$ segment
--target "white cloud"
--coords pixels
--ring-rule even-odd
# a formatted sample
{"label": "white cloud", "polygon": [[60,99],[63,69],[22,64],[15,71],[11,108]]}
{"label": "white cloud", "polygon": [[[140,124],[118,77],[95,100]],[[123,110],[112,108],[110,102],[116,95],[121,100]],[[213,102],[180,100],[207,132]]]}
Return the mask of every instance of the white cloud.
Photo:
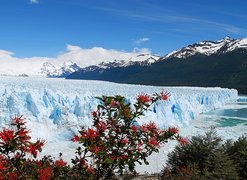
{"label": "white cloud", "polygon": [[[61,53],[54,58],[50,57],[35,57],[21,58],[15,57],[13,52],[11,52],[4,50],[0,50],[0,74],[20,74],[27,73],[25,74],[35,75],[39,72],[44,62],[50,62],[55,65],[61,64],[67,61],[72,61],[76,63],[80,66],[83,67],[91,65],[96,65],[103,61],[108,62],[112,61],[116,59],[121,60],[125,60],[127,61],[134,59],[130,59],[137,56],[140,54],[151,54],[150,50],[145,48],[141,49],[134,48],[131,52],[120,51],[113,49],[106,49],[102,47],[96,47],[85,49],[87,48],[82,48],[78,46],[71,45],[67,45],[65,52]],[[139,60],[138,58],[135,60]]]}
{"label": "white cloud", "polygon": [[135,56],[139,54],[151,54],[150,50],[144,48],[142,49],[135,49],[131,52],[120,51],[112,49],[105,49],[101,47],[95,47],[88,49],[81,48],[77,46],[69,45],[67,45],[67,51],[57,57],[58,62],[62,62],[71,60],[79,65],[83,67],[91,65],[99,64],[101,61],[108,62],[112,61],[116,59],[121,60],[128,60]]}
{"label": "white cloud", "polygon": [[0,50],[0,59],[5,58],[5,59],[8,58],[6,59],[11,58],[12,55],[14,55],[14,53],[9,51],[4,50]]}
{"label": "white cloud", "polygon": [[142,37],[144,38],[141,38],[135,41],[136,44],[139,44],[144,43],[150,40],[150,39],[146,37]]}
{"label": "white cloud", "polygon": [[22,58],[13,57],[14,53],[3,50],[0,50],[0,75],[5,74],[11,75],[15,75],[24,74],[22,73],[33,75],[37,75],[37,72],[40,72],[40,68],[41,68],[44,62],[49,61],[54,61],[54,59],[53,58],[41,57]]}
{"label": "white cloud", "polygon": [[33,4],[38,4],[39,2],[39,0],[30,0],[30,3]]}

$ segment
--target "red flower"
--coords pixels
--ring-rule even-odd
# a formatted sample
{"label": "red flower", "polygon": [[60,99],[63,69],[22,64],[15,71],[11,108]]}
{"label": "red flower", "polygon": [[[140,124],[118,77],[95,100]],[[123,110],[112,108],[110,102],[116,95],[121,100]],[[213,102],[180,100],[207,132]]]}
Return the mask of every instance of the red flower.
{"label": "red flower", "polygon": [[34,144],[36,145],[38,150],[41,151],[43,149],[40,149],[44,146],[45,142],[44,140],[36,140],[38,141]]}
{"label": "red flower", "polygon": [[127,159],[128,157],[128,155],[126,155],[122,154],[121,156],[120,154],[120,159]]}
{"label": "red flower", "polygon": [[90,174],[94,174],[94,169],[92,165],[91,165],[87,168],[89,169],[87,169]]}
{"label": "red flower", "polygon": [[35,158],[37,155],[37,148],[34,144],[30,144],[28,147],[27,152],[31,153]]}
{"label": "red flower", "polygon": [[23,150],[26,150],[24,151],[31,153],[35,158],[37,155],[37,151],[40,151],[41,153],[42,148],[40,147],[44,146],[44,141],[42,141],[38,140],[37,142],[32,144],[33,143],[29,144],[29,146]]}
{"label": "red flower", "polygon": [[137,126],[134,126],[134,124],[131,128],[132,131],[135,132],[138,130]]}
{"label": "red flower", "polygon": [[71,139],[73,142],[78,142],[79,141],[79,137],[80,136],[76,135]]}
{"label": "red flower", "polygon": [[138,102],[143,103],[147,103],[151,101],[151,100],[150,96],[149,96],[145,94],[138,95],[138,99],[137,97]]}
{"label": "red flower", "polygon": [[149,145],[153,146],[154,147],[159,147],[159,144],[155,138],[150,138],[149,141]]}
{"label": "red flower", "polygon": [[94,146],[90,148],[91,152],[96,153],[94,154],[98,154],[101,150],[101,148],[97,146]]}
{"label": "red flower", "polygon": [[157,127],[155,123],[153,122],[149,122],[151,123],[147,124],[147,128],[150,130],[154,130],[158,128]]}
{"label": "red flower", "polygon": [[18,176],[16,172],[9,172],[7,175],[9,180],[16,180]]}
{"label": "red flower", "polygon": [[38,174],[38,176],[39,180],[46,180],[50,178],[51,176],[51,168],[47,167],[48,168],[40,168]]}
{"label": "red flower", "polygon": [[22,119],[21,115],[20,117],[16,117],[12,118],[12,124],[17,125],[24,125],[26,122],[25,123],[24,119]]}
{"label": "red flower", "polygon": [[140,127],[140,128],[143,132],[147,132],[148,130],[147,126],[145,124]]}
{"label": "red flower", "polygon": [[21,142],[24,143],[26,141],[31,139],[31,138],[28,134],[30,131],[23,128],[18,132],[19,137],[21,138]]}
{"label": "red flower", "polygon": [[60,160],[56,160],[55,162],[56,166],[61,167],[66,166],[67,163],[65,162],[61,159]]}
{"label": "red flower", "polygon": [[115,161],[117,158],[110,154],[108,154],[109,159],[112,159],[110,160]]}
{"label": "red flower", "polygon": [[127,144],[128,143],[128,139],[125,138],[121,140],[122,145],[123,144]]}
{"label": "red flower", "polygon": [[4,161],[3,162],[1,158],[0,161],[0,171],[2,171],[6,169]]}
{"label": "red flower", "polygon": [[88,128],[88,130],[85,136],[83,136],[87,139],[90,138],[91,139],[95,139],[93,138],[98,137],[98,135],[97,131],[90,128]]}
{"label": "red flower", "polygon": [[42,166],[42,162],[39,160],[35,160],[34,163],[39,166],[41,167]]}
{"label": "red flower", "polygon": [[18,152],[17,152],[14,157],[16,158],[14,159],[19,159],[21,156],[22,155]]}
{"label": "red flower", "polygon": [[[140,128],[143,132],[147,132],[152,130],[153,131],[157,131],[158,130],[158,129],[155,123],[153,122],[148,123],[150,124],[145,124],[140,127]],[[159,132],[155,132],[157,133]]]}
{"label": "red flower", "polygon": [[168,131],[173,134],[175,134],[179,132],[178,128],[174,127],[169,127]]}
{"label": "red flower", "polygon": [[97,112],[95,111],[93,111],[92,114],[93,117],[96,117],[97,116]]}
{"label": "red flower", "polygon": [[113,98],[110,103],[111,108],[112,107],[114,107],[118,106],[118,104]]}
{"label": "red flower", "polygon": [[14,131],[12,130],[5,129],[1,132],[0,133],[0,139],[2,139],[2,141],[6,143],[12,140],[13,138],[14,140]]}
{"label": "red flower", "polygon": [[181,143],[180,144],[184,145],[188,144],[188,139],[184,138],[181,138],[181,137],[177,140]]}
{"label": "red flower", "polygon": [[164,92],[163,90],[160,94],[161,99],[165,101],[166,100],[167,100],[170,95],[167,91]]}
{"label": "red flower", "polygon": [[103,122],[99,122],[97,125],[97,129],[104,131],[108,128],[107,127],[105,123]]}
{"label": "red flower", "polygon": [[25,129],[21,129],[18,133],[19,136],[22,137],[26,137],[27,135],[30,131],[29,131]]}
{"label": "red flower", "polygon": [[137,150],[140,152],[143,150],[141,146],[138,146]]}

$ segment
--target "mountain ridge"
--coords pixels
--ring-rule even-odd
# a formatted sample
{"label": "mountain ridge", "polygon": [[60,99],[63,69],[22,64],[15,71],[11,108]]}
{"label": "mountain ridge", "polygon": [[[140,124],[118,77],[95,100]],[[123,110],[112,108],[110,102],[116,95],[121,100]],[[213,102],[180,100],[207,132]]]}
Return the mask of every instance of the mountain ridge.
{"label": "mountain ridge", "polygon": [[[82,69],[73,73],[66,78],[71,79],[77,79],[98,80],[111,81],[121,83],[143,84],[147,85],[176,86],[217,86],[238,89],[240,93],[247,93],[247,39],[242,39],[236,40],[229,38],[224,38],[223,40],[217,41],[203,41],[200,43],[196,43],[176,51],[175,53],[171,53],[162,57],[150,65],[142,66],[138,64],[122,67],[116,67],[105,69],[97,69],[90,71],[86,71]],[[214,49],[205,49],[209,46]],[[204,49],[203,53],[201,53],[200,49]]]}
{"label": "mountain ridge", "polygon": [[203,41],[189,45],[180,49],[173,51],[162,58],[162,60],[175,57],[179,58],[183,58],[183,59],[193,55],[198,54],[211,55],[217,53],[224,53],[232,51],[239,48],[247,48],[247,38],[241,39],[233,39],[227,36],[227,37],[217,41]]}
{"label": "mountain ridge", "polygon": [[80,67],[75,63],[71,61],[66,61],[68,62],[64,62],[64,63],[57,66],[56,66],[49,62],[45,62],[41,68],[40,74],[45,76],[48,77],[66,77],[72,73],[77,71],[82,68]]}

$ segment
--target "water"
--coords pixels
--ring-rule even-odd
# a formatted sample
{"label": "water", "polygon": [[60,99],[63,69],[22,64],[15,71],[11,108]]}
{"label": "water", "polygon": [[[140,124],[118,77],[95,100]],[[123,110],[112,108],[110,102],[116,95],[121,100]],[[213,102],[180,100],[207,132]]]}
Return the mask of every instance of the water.
{"label": "water", "polygon": [[223,108],[219,109],[200,115],[199,119],[194,122],[190,125],[189,126],[190,131],[187,135],[193,135],[202,134],[209,130],[210,128],[214,128],[216,131],[218,135],[222,137],[222,139],[231,139],[235,140],[242,135],[247,136],[247,96],[240,96],[237,101],[237,102],[226,104]]}

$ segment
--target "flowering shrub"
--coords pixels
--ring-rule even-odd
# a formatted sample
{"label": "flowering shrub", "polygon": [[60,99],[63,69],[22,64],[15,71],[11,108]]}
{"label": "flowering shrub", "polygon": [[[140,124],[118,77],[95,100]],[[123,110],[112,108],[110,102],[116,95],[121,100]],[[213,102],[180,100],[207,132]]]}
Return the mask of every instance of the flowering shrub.
{"label": "flowering shrub", "polygon": [[142,94],[138,96],[133,108],[131,108],[131,104],[122,96],[105,96],[97,98],[102,102],[98,106],[96,111],[92,112],[93,120],[93,126],[88,128],[84,127],[79,131],[79,135],[75,135],[72,140],[83,145],[76,150],[78,155],[74,161],[76,165],[81,161],[85,164],[86,159],[91,159],[91,165],[86,164],[86,167],[90,167],[92,172],[97,179],[101,177],[108,179],[115,173],[123,174],[123,170],[127,167],[132,172],[134,172],[136,163],[142,164],[142,162],[148,165],[147,157],[151,155],[153,152],[157,152],[161,144],[166,142],[170,139],[177,139],[182,143],[186,143],[186,140],[182,138],[178,135],[178,129],[174,127],[169,128],[166,130],[161,130],[152,122],[140,126],[135,123],[153,103],[159,100],[168,100],[169,93],[163,92],[160,94],[156,94],[153,96]]}
{"label": "flowering shrub", "polygon": [[[37,154],[42,151],[42,147],[44,146],[44,140],[38,140],[34,142],[30,141],[31,137],[29,135],[30,131],[26,127],[26,122],[20,117],[16,117],[12,119],[11,126],[12,128],[7,129],[5,128],[0,131],[0,180],[9,179],[7,180],[26,179],[37,179],[44,180],[51,179],[55,177],[58,178],[73,177],[73,173],[67,163],[63,161],[61,157],[57,160],[55,160],[49,156],[46,156],[39,160],[36,160]],[[27,154],[31,154],[32,158],[27,158]],[[84,176],[80,176],[81,179]]]}
{"label": "flowering shrub", "polygon": [[[159,100],[167,100],[169,95],[166,91],[152,96],[144,94],[139,95],[133,107],[123,96],[107,96],[99,97],[100,103],[95,111],[92,112],[93,122],[92,127],[82,127],[78,134],[73,137],[72,141],[77,142],[82,145],[77,148],[75,158],[71,160],[72,166],[63,161],[61,157],[57,160],[49,156],[45,156],[39,160],[36,159],[39,152],[41,152],[45,142],[43,140],[39,140],[32,142],[29,135],[30,131],[26,127],[26,123],[22,117],[17,117],[13,118],[9,129],[3,128],[0,132],[0,180],[7,179],[38,179],[42,180],[51,179],[111,179],[115,173],[122,175],[125,168],[127,168],[134,173],[136,163],[142,164],[143,162],[148,165],[147,157],[154,152],[158,152],[161,145],[171,139],[175,139],[179,141],[183,144],[188,142],[179,136],[177,128],[171,127],[165,130],[160,129],[152,122],[140,126],[137,124],[138,118],[144,114],[152,104]],[[32,158],[26,158],[29,153]]]}
{"label": "flowering shrub", "polygon": [[31,137],[27,134],[30,132],[26,129],[25,122],[21,117],[15,117],[14,119],[13,117],[11,124],[14,128],[9,129],[5,129],[5,128],[1,131],[0,132],[0,171],[1,169],[0,177],[8,177],[11,179],[16,179],[16,177],[20,177],[20,176],[24,177],[25,171],[24,166],[27,161],[26,157],[27,153],[31,154],[35,159],[37,155],[37,153],[41,151],[43,146],[44,146],[44,141],[42,140],[37,140],[36,142],[32,142],[30,141]]}

